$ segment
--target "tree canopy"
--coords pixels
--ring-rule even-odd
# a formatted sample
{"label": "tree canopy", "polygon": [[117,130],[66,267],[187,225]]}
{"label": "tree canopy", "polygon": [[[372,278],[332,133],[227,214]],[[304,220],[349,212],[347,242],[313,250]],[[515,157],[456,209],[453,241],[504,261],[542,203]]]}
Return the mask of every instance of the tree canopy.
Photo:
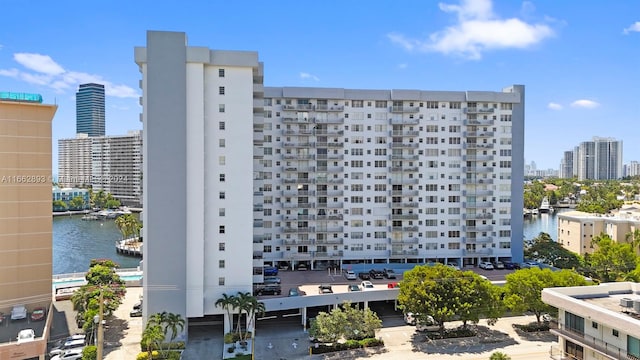
{"label": "tree canopy", "polygon": [[309,331],[310,335],[324,342],[334,342],[341,339],[350,340],[358,340],[375,337],[375,331],[382,327],[382,322],[374,312],[368,308],[360,310],[352,306],[350,302],[344,302],[342,306],[334,309],[329,313],[325,312],[320,312],[313,322]]}
{"label": "tree canopy", "polygon": [[563,247],[562,245],[552,239],[548,233],[541,232],[538,236],[525,242],[524,257],[530,259],[535,259],[554,267],[566,269],[577,269],[581,267],[581,259],[579,255],[572,252]]}
{"label": "tree canopy", "polygon": [[585,254],[585,261],[591,272],[591,276],[603,282],[617,281],[625,279],[627,275],[634,270],[638,264],[638,258],[630,243],[621,243],[614,241],[605,233],[593,238],[592,242],[597,249],[591,254]]}

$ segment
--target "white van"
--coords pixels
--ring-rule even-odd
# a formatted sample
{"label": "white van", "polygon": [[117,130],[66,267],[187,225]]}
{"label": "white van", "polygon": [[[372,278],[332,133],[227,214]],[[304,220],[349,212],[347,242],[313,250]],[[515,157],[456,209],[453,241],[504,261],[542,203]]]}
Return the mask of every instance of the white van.
{"label": "white van", "polygon": [[52,349],[49,353],[50,357],[64,353],[66,350],[82,348],[85,347],[85,339],[76,339],[65,342],[61,347]]}

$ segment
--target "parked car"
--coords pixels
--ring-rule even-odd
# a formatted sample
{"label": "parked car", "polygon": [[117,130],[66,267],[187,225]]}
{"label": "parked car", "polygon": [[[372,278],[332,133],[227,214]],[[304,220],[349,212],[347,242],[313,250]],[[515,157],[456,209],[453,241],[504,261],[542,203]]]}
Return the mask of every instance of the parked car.
{"label": "parked car", "polygon": [[494,269],[493,265],[489,262],[480,262],[478,266],[479,266],[479,268],[487,270],[492,270]]}
{"label": "parked car", "polygon": [[142,309],[143,301],[141,300],[139,301],[133,305],[133,309],[135,310],[138,309]]}
{"label": "parked car", "polygon": [[366,272],[360,272],[359,274],[358,272],[358,277],[362,280],[369,280],[370,278],[370,274]]}
{"label": "parked car", "polygon": [[55,356],[50,360],[77,360],[82,359],[83,353],[83,349],[81,348],[75,348],[77,349],[72,349],[68,350],[61,354]]}
{"label": "parked car", "polygon": [[349,284],[348,287],[348,292],[361,291],[360,287],[356,284]]}
{"label": "parked car", "polygon": [[261,286],[256,288],[255,293],[255,294],[259,296],[266,295],[280,295],[281,293],[281,286],[277,284],[269,284],[267,285]]}
{"label": "parked car", "polygon": [[369,281],[362,281],[360,285],[362,289],[363,290],[365,291],[370,290],[374,290],[374,285]]}
{"label": "parked car", "polygon": [[22,329],[24,330],[20,330],[17,336],[17,342],[18,344],[26,342],[34,341],[35,339],[35,333],[33,329]]}
{"label": "parked car", "polygon": [[274,276],[278,275],[278,270],[276,267],[270,266],[265,266],[263,270],[264,277],[265,276]]}
{"label": "parked car", "polygon": [[420,332],[429,331],[438,331],[440,328],[438,324],[437,324],[432,316],[428,315],[426,317],[418,318],[416,320],[416,330]]}
{"label": "parked car", "polygon": [[319,294],[328,294],[333,293],[333,291],[331,285],[327,284],[323,284],[319,285]]}
{"label": "parked car", "polygon": [[83,344],[86,338],[86,334],[75,334],[59,340],[54,343],[52,348],[49,352],[50,356],[54,356],[51,354],[59,354],[63,352],[61,349],[65,344],[65,343],[70,342],[76,340],[83,340]]}
{"label": "parked car", "polygon": [[289,265],[285,263],[281,264],[278,267],[279,270],[289,270]]}
{"label": "parked car", "polygon": [[26,319],[27,317],[27,310],[25,306],[26,305],[14,305],[11,311],[11,321],[15,320]]}
{"label": "parked car", "polygon": [[538,262],[534,261],[526,261],[522,263],[521,267],[524,268],[540,267],[540,264]]}
{"label": "parked car", "polygon": [[505,269],[504,263],[500,261],[496,261],[492,263],[492,264],[495,270],[496,269]]}
{"label": "parked car", "polygon": [[345,269],[344,274],[345,279],[350,280],[357,280],[357,277],[354,271],[350,270],[346,270]]}
{"label": "parked car", "polygon": [[503,262],[505,270],[506,269],[514,270],[516,269],[520,269],[520,264],[516,263],[517,262],[506,261],[504,262]]}
{"label": "parked car", "polygon": [[44,320],[46,312],[44,307],[36,307],[32,312],[30,318],[31,321],[40,321]]}
{"label": "parked car", "polygon": [[77,337],[79,338],[74,338],[65,342],[62,346],[57,347],[53,349],[49,352],[49,356],[53,357],[57,355],[61,355],[67,351],[74,349],[78,349],[83,350],[81,349],[85,347],[85,343],[86,339],[85,338],[81,338]]}
{"label": "parked car", "polygon": [[388,283],[387,286],[389,289],[394,288],[399,288],[399,283],[397,282],[391,282],[393,283]]}
{"label": "parked car", "polygon": [[371,269],[369,272],[370,278],[375,279],[382,279],[384,278],[384,274],[383,271],[374,269]]}
{"label": "parked car", "polygon": [[383,269],[384,278],[385,277],[388,279],[395,279],[396,277],[396,275],[393,269],[392,269],[387,268]]}
{"label": "parked car", "polygon": [[140,308],[136,309],[134,309],[131,311],[130,312],[130,317],[142,317],[142,309]]}
{"label": "parked car", "polygon": [[299,264],[297,268],[298,271],[304,271],[308,270],[307,265],[305,264]]}
{"label": "parked car", "polygon": [[447,266],[455,270],[461,270],[461,268],[456,264],[458,263],[450,262],[446,264],[448,265]]}
{"label": "parked car", "polygon": [[264,284],[279,284],[281,283],[281,279],[279,277],[271,276],[266,276],[268,277],[264,277]]}
{"label": "parked car", "polygon": [[292,297],[301,296],[301,294],[298,288],[290,288],[288,294],[289,297]]}

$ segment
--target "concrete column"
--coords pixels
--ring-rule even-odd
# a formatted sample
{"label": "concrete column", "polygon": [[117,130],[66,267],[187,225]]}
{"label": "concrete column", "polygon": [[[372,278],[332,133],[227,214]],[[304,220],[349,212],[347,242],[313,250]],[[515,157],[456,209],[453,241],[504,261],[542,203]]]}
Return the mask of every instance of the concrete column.
{"label": "concrete column", "polygon": [[306,332],[307,330],[306,326],[307,322],[307,308],[305,307],[304,306],[301,310],[301,318],[303,327],[303,331]]}
{"label": "concrete column", "polygon": [[364,303],[364,309],[367,309],[368,307],[368,300],[365,300]]}

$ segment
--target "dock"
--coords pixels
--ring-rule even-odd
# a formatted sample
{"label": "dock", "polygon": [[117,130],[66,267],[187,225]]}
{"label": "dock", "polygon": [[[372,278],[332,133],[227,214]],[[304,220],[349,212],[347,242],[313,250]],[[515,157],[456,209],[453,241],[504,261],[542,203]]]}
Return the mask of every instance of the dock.
{"label": "dock", "polygon": [[139,257],[142,257],[143,242],[136,238],[127,239],[116,241],[115,248],[116,246],[116,252],[120,254]]}

